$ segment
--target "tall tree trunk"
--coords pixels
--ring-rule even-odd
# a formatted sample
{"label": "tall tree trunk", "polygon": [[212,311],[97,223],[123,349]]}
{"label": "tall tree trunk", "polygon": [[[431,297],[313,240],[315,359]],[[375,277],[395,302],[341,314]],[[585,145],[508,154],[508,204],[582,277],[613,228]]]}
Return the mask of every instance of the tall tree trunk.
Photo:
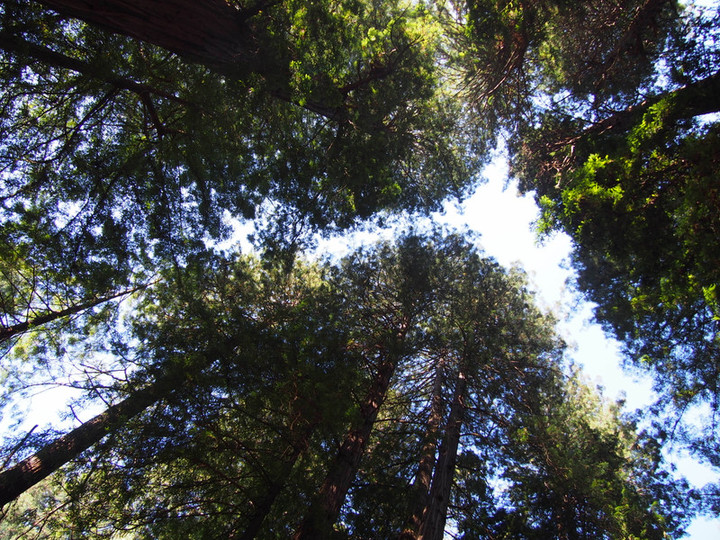
{"label": "tall tree trunk", "polygon": [[465,406],[464,402],[467,385],[466,376],[462,367],[458,374],[454,395],[443,440],[439,451],[432,482],[428,504],[424,512],[418,536],[418,540],[439,540],[443,539],[449,501],[454,476],[462,424],[464,419]]}
{"label": "tall tree trunk", "polygon": [[442,388],[444,380],[443,373],[444,363],[442,358],[437,361],[429,414],[424,435],[420,458],[411,491],[410,515],[400,536],[400,540],[413,540],[416,536],[422,521],[423,512],[427,505],[431,483],[439,430],[443,412]]}
{"label": "tall tree trunk", "polygon": [[106,296],[98,297],[89,301],[73,305],[61,310],[55,311],[50,310],[43,314],[14,325],[0,327],[0,344],[14,336],[25,332],[32,328],[69,316],[78,314],[81,312],[117,298],[135,293],[148,287],[148,285],[143,285],[135,288],[125,290],[112,294]]}
{"label": "tall tree trunk", "polygon": [[347,434],[339,451],[332,463],[324,481],[293,538],[295,540],[315,540],[328,538],[337,519],[347,493],[356,474],[363,454],[380,408],[386,396],[390,381],[397,364],[397,359],[392,356],[381,360],[367,394],[360,408],[360,423]]}
{"label": "tall tree trunk", "polygon": [[82,452],[90,447],[165,396],[171,389],[170,385],[157,383],[135,392],[122,401],[110,407],[105,411],[44,447],[33,455],[0,473],[0,507],[8,503],[76,457]]}

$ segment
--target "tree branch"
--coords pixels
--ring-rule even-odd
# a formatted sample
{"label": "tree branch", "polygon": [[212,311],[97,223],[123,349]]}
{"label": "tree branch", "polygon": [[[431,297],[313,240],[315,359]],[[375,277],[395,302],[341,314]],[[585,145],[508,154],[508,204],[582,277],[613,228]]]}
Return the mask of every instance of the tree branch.
{"label": "tree branch", "polygon": [[119,76],[102,74],[90,63],[64,55],[45,47],[35,44],[15,35],[5,32],[0,32],[0,49],[12,54],[27,55],[34,59],[53,66],[70,70],[110,84],[120,89],[128,90],[140,96],[152,94],[186,106],[194,106],[194,104],[169,92]]}

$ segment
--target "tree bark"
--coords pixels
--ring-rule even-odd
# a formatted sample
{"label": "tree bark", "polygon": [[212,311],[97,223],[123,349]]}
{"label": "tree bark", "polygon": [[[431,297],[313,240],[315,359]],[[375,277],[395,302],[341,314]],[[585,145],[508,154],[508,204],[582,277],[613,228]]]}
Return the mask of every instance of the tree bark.
{"label": "tree bark", "polygon": [[311,504],[304,519],[293,537],[294,540],[315,540],[329,538],[333,524],[336,522],[348,491],[357,472],[362,457],[380,408],[386,396],[390,381],[396,367],[396,358],[390,357],[381,360],[369,390],[360,408],[360,423],[348,433],[339,451],[331,465],[328,473],[316,497]]}
{"label": "tree bark", "polygon": [[418,540],[443,540],[449,500],[454,476],[462,424],[464,420],[465,405],[464,405],[467,382],[464,371],[462,368],[458,374],[455,391],[445,432],[438,456],[433,476],[428,505],[424,511],[418,536]]}
{"label": "tree bark", "polygon": [[278,2],[259,0],[249,12],[238,9],[225,0],[38,0],[63,16],[77,18],[89,24],[117,34],[124,35],[160,47],[176,54],[188,62],[200,64],[219,74],[238,80],[244,80],[251,74],[259,75],[267,84],[266,90],[274,98],[300,106],[309,111],[332,120],[343,120],[347,113],[346,107],[325,104],[311,99],[304,99],[301,104],[292,98],[289,91],[290,53],[270,37],[255,29],[249,24],[251,18],[258,15]]}
{"label": "tree bark", "polygon": [[98,442],[108,434],[116,430],[132,418],[163,398],[170,389],[170,385],[157,383],[135,392],[122,401],[110,407],[105,411],[63,436],[44,447],[33,455],[0,473],[0,507],[8,503],[76,457],[82,452]]}
{"label": "tree bark", "polygon": [[253,46],[254,36],[244,20],[242,12],[224,0],[39,0],[62,15],[77,18],[97,27],[153,44],[177,54],[188,61],[197,62],[224,72],[231,71],[262,72],[273,66],[263,66],[258,49]]}
{"label": "tree bark", "polygon": [[405,527],[398,539],[402,540],[412,540],[416,538],[422,521],[423,512],[427,505],[431,483],[439,430],[443,412],[442,386],[443,382],[443,362],[441,358],[437,363],[434,383],[431,398],[430,411],[426,426],[421,454],[411,492],[411,499],[410,514]]}

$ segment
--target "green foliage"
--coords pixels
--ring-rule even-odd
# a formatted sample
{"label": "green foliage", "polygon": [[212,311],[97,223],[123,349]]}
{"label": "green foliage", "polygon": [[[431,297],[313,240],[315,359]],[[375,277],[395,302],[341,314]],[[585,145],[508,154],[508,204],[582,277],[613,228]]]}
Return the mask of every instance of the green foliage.
{"label": "green foliage", "polygon": [[621,107],[632,102],[638,90],[651,83],[655,64],[662,54],[665,36],[671,33],[676,19],[675,2],[630,0],[619,1],[573,2],[564,0],[520,1],[471,0],[452,1],[446,31],[453,44],[450,53],[450,65],[459,72],[461,90],[478,113],[476,121],[494,137],[500,135],[515,143],[525,143],[522,133],[527,126],[538,126],[538,112],[559,104],[563,118],[572,118],[582,114],[602,114],[602,108]]}
{"label": "green foliage", "polygon": [[[507,493],[512,509],[507,522],[524,526],[523,537],[541,537],[545,536],[570,537],[574,534],[603,538],[663,538],[682,523],[676,498],[685,496],[682,485],[675,487],[659,453],[646,453],[645,440],[649,435],[636,433],[634,423],[620,417],[618,409],[604,403],[575,376],[566,382],[564,388],[553,390],[561,393],[545,395],[536,402],[539,408],[534,417],[525,421],[511,436],[516,442],[509,454],[516,457],[518,464],[511,458],[500,480],[510,483]],[[661,499],[655,499],[658,488],[662,494]],[[647,467],[651,472],[645,477]]]}
{"label": "green foliage", "polygon": [[[92,12],[83,23],[36,4],[6,0],[0,8],[0,322],[3,326],[3,398],[15,399],[33,385],[65,380],[82,394],[77,409],[132,400],[152,388],[153,403],[112,425],[105,437],[11,507],[0,530],[14,536],[101,538],[288,538],[314,508],[315,494],[333,469],[338,449],[363,421],[373,424],[369,441],[357,450],[361,466],[344,470],[353,481],[331,537],[392,537],[416,527],[415,516],[444,518],[431,496],[453,502],[446,517],[464,537],[561,538],[653,538],[680,533],[693,505],[684,500],[688,486],[670,477],[661,460],[662,434],[644,433],[565,370],[553,320],[535,307],[522,275],[485,258],[458,236],[412,235],[357,252],[333,267],[303,262],[300,254],[310,235],[347,229],[380,213],[438,211],[447,195],[462,195],[498,134],[510,141],[514,173],[543,205],[542,230],[567,230],[574,238],[578,283],[598,305],[598,318],[627,343],[629,353],[651,367],[676,408],[702,398],[715,402],[718,372],[717,124],[692,124],[691,117],[717,110],[716,51],[709,46],[717,19],[678,19],[673,1],[474,1],[436,4],[372,0],[189,3],[219,17],[192,29],[150,16],[148,33],[113,16],[111,34]],[[234,222],[254,223],[264,259],[216,253],[211,246],[230,239]],[[5,442],[6,466],[42,447],[52,436],[47,431]],[[210,45],[202,52],[183,39],[166,49],[165,32],[200,33]],[[388,388],[366,403],[384,370],[393,374]],[[704,433],[695,447],[714,456],[716,440]],[[671,52],[678,56],[662,83],[657,75]],[[137,293],[118,310],[115,296]]]}
{"label": "green foliage", "polygon": [[[563,229],[571,235],[577,246],[573,258],[578,273],[578,284],[597,305],[597,318],[626,343],[630,357],[649,363],[658,372],[657,385],[680,404],[688,397],[712,400],[717,360],[717,310],[713,292],[720,278],[715,262],[720,257],[714,239],[718,226],[715,208],[717,184],[715,150],[717,143],[717,126],[713,124],[687,131],[683,124],[667,118],[668,101],[653,107],[627,132],[626,139],[603,137],[589,139],[575,146],[577,164],[562,172],[561,189],[542,189],[543,223],[544,230]],[[613,150],[602,159],[596,151]]]}
{"label": "green foliage", "polygon": [[291,276],[275,269],[263,270],[259,262],[248,259],[215,262],[211,273],[207,264],[188,269],[174,281],[160,284],[145,296],[131,321],[135,345],[126,353],[125,362],[136,367],[131,380],[123,385],[120,393],[149,379],[162,377],[168,388],[164,398],[112,435],[67,470],[63,490],[69,495],[55,530],[76,530],[88,535],[102,537],[105,531],[134,530],[135,537],[201,537],[221,531],[239,535],[248,524],[254,508],[274,483],[304,486],[307,446],[327,443],[326,438],[333,425],[344,425],[343,407],[348,407],[348,386],[353,380],[352,362],[343,352],[346,342],[336,308],[336,295],[319,270],[311,267],[297,268]]}
{"label": "green foliage", "polygon": [[[4,262],[17,268],[2,274],[17,298],[4,300],[9,318],[15,317],[11,303],[29,305],[23,294],[39,298],[59,296],[52,306],[76,304],[108,294],[202,254],[208,242],[229,240],[233,222],[257,220],[256,239],[270,252],[294,254],[314,233],[344,229],[380,212],[437,210],[444,196],[462,194],[470,176],[468,167],[474,159],[456,134],[461,127],[460,105],[445,91],[437,66],[437,32],[430,30],[426,11],[390,2],[328,2],[273,4],[251,14],[247,24],[262,46],[257,68],[241,69],[214,62],[192,63],[153,44],[123,37],[58,15],[31,3],[4,1],[0,15],[1,93],[0,159],[3,181],[0,191],[0,248]],[[39,277],[26,293],[28,274]]]}

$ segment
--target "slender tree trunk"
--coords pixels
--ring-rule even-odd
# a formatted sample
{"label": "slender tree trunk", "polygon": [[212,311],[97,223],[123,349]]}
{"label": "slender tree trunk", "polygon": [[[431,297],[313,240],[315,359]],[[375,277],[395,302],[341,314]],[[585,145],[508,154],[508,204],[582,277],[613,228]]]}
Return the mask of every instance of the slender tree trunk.
{"label": "slender tree trunk", "polygon": [[422,521],[423,512],[427,505],[431,483],[439,430],[443,412],[442,386],[444,381],[443,372],[443,362],[441,358],[437,363],[433,389],[431,397],[430,412],[427,422],[423,445],[411,492],[410,516],[403,531],[400,536],[400,540],[413,540],[416,536]]}
{"label": "slender tree trunk", "polygon": [[418,540],[439,540],[443,539],[449,501],[454,476],[462,424],[463,424],[465,407],[464,402],[467,385],[466,376],[462,368],[458,375],[453,399],[443,440],[439,451],[432,481],[428,505],[424,512],[418,536]]}
{"label": "slender tree trunk", "polygon": [[78,314],[81,312],[122,296],[129,295],[144,289],[149,285],[143,285],[132,289],[129,289],[105,296],[99,297],[83,303],[76,304],[64,309],[56,311],[49,311],[44,314],[17,324],[0,328],[0,344],[14,336],[25,332],[32,328],[69,316]]}
{"label": "slender tree trunk", "polygon": [[356,474],[363,454],[380,408],[385,398],[396,364],[396,358],[392,357],[381,360],[369,390],[360,408],[360,422],[347,435],[329,470],[316,498],[312,502],[308,511],[293,538],[295,540],[315,540],[328,538],[337,519],[347,493]]}
{"label": "slender tree trunk", "polygon": [[135,392],[123,400],[70,432],[44,447],[33,455],[0,473],[0,507],[8,503],[76,457],[81,453],[124,424],[130,419],[143,411],[164,397],[171,388],[168,384],[156,383],[148,387]]}

